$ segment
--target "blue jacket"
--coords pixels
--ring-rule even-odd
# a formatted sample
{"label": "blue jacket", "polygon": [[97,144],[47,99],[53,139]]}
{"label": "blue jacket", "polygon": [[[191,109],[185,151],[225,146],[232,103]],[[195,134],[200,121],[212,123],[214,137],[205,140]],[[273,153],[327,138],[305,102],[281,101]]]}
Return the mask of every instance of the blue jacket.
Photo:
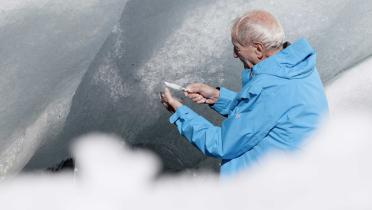
{"label": "blue jacket", "polygon": [[247,70],[243,70],[242,78],[243,84],[241,91],[237,93],[222,87],[218,101],[210,108],[227,117],[222,123],[220,127],[214,125],[184,105],[178,108],[170,118],[170,122],[176,125],[180,134],[186,137],[188,141],[201,150],[204,154],[222,159],[221,168],[221,176],[231,175],[249,166],[271,148],[290,150],[296,149],[299,145],[316,127],[322,116],[328,112],[328,107],[322,83],[315,66],[316,62],[315,51],[306,40],[302,39],[255,65],[252,70],[252,77]]}

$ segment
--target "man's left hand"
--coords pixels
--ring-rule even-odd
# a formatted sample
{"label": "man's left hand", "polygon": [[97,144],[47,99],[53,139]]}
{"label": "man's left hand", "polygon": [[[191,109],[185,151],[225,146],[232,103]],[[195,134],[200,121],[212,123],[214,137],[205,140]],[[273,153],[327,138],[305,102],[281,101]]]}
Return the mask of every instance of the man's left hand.
{"label": "man's left hand", "polygon": [[182,106],[182,103],[175,98],[173,97],[168,88],[165,88],[164,92],[161,92],[160,95],[161,102],[165,107],[168,111],[173,112],[175,112],[178,107]]}

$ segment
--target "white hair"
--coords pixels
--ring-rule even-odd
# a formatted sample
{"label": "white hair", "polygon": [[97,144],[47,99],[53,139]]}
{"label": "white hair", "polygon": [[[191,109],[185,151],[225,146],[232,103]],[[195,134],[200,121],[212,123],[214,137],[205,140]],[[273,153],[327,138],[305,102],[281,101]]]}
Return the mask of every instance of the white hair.
{"label": "white hair", "polygon": [[232,37],[242,45],[246,46],[255,42],[262,43],[266,49],[273,49],[281,47],[284,42],[285,36],[284,31],[280,23],[269,13],[265,11],[259,10],[255,10],[249,12],[235,20],[232,29]]}

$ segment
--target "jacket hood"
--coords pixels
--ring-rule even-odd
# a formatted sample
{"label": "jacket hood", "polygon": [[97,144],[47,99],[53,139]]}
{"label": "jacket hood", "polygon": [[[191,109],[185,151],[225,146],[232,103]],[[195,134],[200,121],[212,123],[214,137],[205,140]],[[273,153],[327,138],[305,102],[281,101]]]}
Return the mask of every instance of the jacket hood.
{"label": "jacket hood", "polygon": [[255,65],[252,70],[255,75],[264,74],[274,75],[275,76],[288,79],[296,79],[305,77],[311,74],[314,69],[316,62],[316,55],[315,51],[305,39],[300,39],[279,52],[270,57]]}

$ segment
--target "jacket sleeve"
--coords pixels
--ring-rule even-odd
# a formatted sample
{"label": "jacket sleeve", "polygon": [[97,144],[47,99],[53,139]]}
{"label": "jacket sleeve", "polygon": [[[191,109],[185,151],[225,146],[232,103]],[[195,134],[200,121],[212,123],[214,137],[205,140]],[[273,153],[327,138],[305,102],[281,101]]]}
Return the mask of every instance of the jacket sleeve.
{"label": "jacket sleeve", "polygon": [[233,100],[236,98],[237,94],[236,92],[229,90],[223,87],[220,87],[220,91],[218,101],[217,99],[216,103],[211,106],[210,107],[220,114],[224,116],[227,116],[229,113],[231,109],[231,105]]}
{"label": "jacket sleeve", "polygon": [[257,96],[258,98],[249,101],[243,100],[239,104],[231,113],[228,118],[223,121],[220,127],[215,126],[205,119],[194,112],[186,106],[180,106],[171,117],[170,122],[175,124],[180,134],[186,137],[188,141],[195,146],[205,154],[211,156],[223,159],[232,159],[237,157],[251,149],[261,141],[275,125],[277,121],[284,112],[278,109],[280,105],[273,106],[271,100]]}

